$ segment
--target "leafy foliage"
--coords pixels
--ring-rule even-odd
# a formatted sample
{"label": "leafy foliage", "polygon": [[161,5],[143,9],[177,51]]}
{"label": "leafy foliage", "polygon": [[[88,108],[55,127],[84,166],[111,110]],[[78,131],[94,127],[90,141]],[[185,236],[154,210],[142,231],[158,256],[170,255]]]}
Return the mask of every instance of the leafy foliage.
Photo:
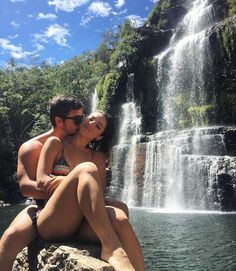
{"label": "leafy foliage", "polygon": [[120,73],[116,71],[111,71],[111,72],[104,76],[100,81],[96,88],[98,96],[99,101],[98,108],[102,110],[106,110],[109,105],[109,101],[115,94],[116,90],[118,87],[120,77]]}
{"label": "leafy foliage", "polygon": [[229,16],[232,16],[236,14],[236,0],[227,0],[227,1],[229,5]]}
{"label": "leafy foliage", "polygon": [[[153,18],[157,16],[157,14],[160,14],[170,8],[172,4],[172,1],[170,0],[159,0],[151,12],[148,17],[148,21],[149,23],[153,21]],[[161,25],[165,22],[161,22],[159,26],[161,27]],[[159,25],[159,22],[158,23]]]}
{"label": "leafy foliage", "polygon": [[128,67],[133,64],[137,60],[138,54],[137,55],[138,49],[138,45],[143,38],[138,32],[132,25],[132,23],[128,20],[126,20],[120,29],[119,40],[115,49],[110,58],[110,65],[112,68],[121,67]]}

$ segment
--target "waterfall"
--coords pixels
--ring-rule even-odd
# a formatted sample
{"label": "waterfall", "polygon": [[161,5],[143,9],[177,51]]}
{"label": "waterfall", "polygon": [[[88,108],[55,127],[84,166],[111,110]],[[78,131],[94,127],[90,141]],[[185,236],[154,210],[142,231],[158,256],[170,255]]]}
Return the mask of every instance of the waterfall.
{"label": "waterfall", "polygon": [[[173,129],[181,125],[187,110],[187,106],[201,106],[213,101],[212,96],[210,101],[206,94],[206,85],[204,73],[210,81],[211,63],[208,40],[206,37],[206,30],[214,24],[214,11],[211,4],[206,0],[197,0],[193,2],[193,6],[178,25],[171,39],[169,47],[166,50],[155,57],[158,63],[157,74],[157,79],[158,91],[162,94],[163,116],[162,129],[167,131],[156,134],[149,138],[146,149],[146,157],[142,205],[150,207],[165,208],[173,210],[196,209],[206,209],[210,201],[205,198],[207,193],[213,194],[207,190],[212,188],[211,184],[206,188],[206,184],[209,180],[208,172],[212,170],[213,164],[221,158],[204,156],[210,148],[205,148],[204,152],[201,144],[206,145],[213,136],[205,136],[203,141],[201,135],[202,129],[182,130],[181,132],[167,129]],[[195,165],[199,165],[200,171]],[[207,171],[202,169],[209,167]],[[215,202],[212,198],[211,202]]]}
{"label": "waterfall", "polygon": [[111,185],[109,194],[113,193],[120,196],[122,200],[126,202],[130,206],[135,205],[137,193],[137,188],[134,171],[135,170],[136,152],[136,144],[140,128],[141,121],[140,114],[136,105],[134,101],[133,92],[133,79],[134,75],[130,74],[128,79],[127,94],[127,103],[123,104],[121,110],[121,124],[119,132],[119,140],[118,145],[114,148],[112,156],[113,156],[112,179],[112,183],[116,184],[115,186]]}
{"label": "waterfall", "polygon": [[[157,87],[158,103],[162,108],[163,115],[160,132],[150,135],[140,135],[138,130],[140,118],[136,107],[131,98],[127,99],[127,103],[122,106],[122,125],[120,129],[120,142],[115,148],[113,154],[113,182],[111,189],[119,198],[124,200],[128,205],[135,206],[162,208],[173,211],[194,210],[236,210],[236,190],[235,186],[236,180],[236,159],[235,155],[236,147],[235,137],[236,131],[235,127],[207,127],[202,118],[196,118],[194,125],[190,115],[190,108],[194,109],[215,104],[214,89],[212,89],[213,81],[211,56],[206,32],[215,24],[213,5],[207,0],[192,1],[192,6],[188,12],[178,24],[167,48],[155,57],[157,64]],[[187,128],[180,130],[181,127],[193,127]]]}
{"label": "waterfall", "polygon": [[142,205],[148,207],[163,208],[175,211],[190,209],[199,210],[213,210],[221,208],[223,198],[219,198],[224,192],[218,183],[220,176],[234,176],[236,164],[236,157],[226,156],[227,152],[223,136],[223,127],[206,127],[204,128],[197,128],[181,130],[172,130],[160,132],[149,137],[149,141],[146,144],[146,158],[144,179]]}
{"label": "waterfall", "polygon": [[96,88],[95,90],[92,97],[91,104],[91,112],[92,112],[96,111],[97,107],[98,100]]}
{"label": "waterfall", "polygon": [[207,103],[211,102],[206,95],[206,83],[203,76],[210,77],[206,75],[211,74],[211,61],[208,40],[206,36],[206,30],[214,24],[213,7],[207,0],[194,0],[193,6],[178,25],[171,39],[169,48],[160,54],[156,56],[158,67],[158,77],[157,81],[158,85],[158,91],[162,94],[163,118],[162,129],[172,129],[179,126],[187,109],[186,104],[193,106],[205,105]]}

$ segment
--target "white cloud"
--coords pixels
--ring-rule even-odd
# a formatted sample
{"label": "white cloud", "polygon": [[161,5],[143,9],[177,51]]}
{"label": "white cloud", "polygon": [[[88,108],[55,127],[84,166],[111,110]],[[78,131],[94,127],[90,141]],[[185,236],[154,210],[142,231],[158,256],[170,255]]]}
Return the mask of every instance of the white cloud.
{"label": "white cloud", "polygon": [[57,44],[64,47],[70,47],[67,42],[67,37],[71,36],[71,35],[68,29],[58,24],[51,24],[43,34],[35,34],[34,37],[36,41],[36,43],[45,42],[43,43],[48,43],[49,40],[53,41]]}
{"label": "white cloud", "polygon": [[66,12],[70,12],[74,11],[74,9],[87,3],[91,1],[89,0],[49,0],[48,2],[49,6],[55,6],[56,10],[61,10]]}
{"label": "white cloud", "polygon": [[43,45],[38,42],[37,43],[36,41],[35,46],[36,49],[34,53],[44,50],[45,48]]}
{"label": "white cloud", "polygon": [[129,10],[125,9],[119,12],[113,11],[110,12],[114,15],[117,16],[117,15],[121,15],[127,13],[127,11]]}
{"label": "white cloud", "polygon": [[150,0],[150,2],[155,4],[156,3],[160,0]]}
{"label": "white cloud", "polygon": [[50,13],[45,14],[41,13],[39,13],[36,18],[38,20],[54,20],[58,17],[54,14]]}
{"label": "white cloud", "polygon": [[129,19],[134,26],[137,27],[142,26],[144,23],[146,19],[144,18],[139,17],[141,16],[135,15],[130,15],[125,17],[127,18],[125,19]]}
{"label": "white cloud", "polygon": [[84,17],[83,15],[80,25],[85,26],[86,25],[92,20],[93,16],[85,15]]}
{"label": "white cloud", "polygon": [[146,11],[150,9],[149,8],[147,5],[145,8]]}
{"label": "white cloud", "polygon": [[17,59],[21,59],[32,53],[28,52],[27,52],[23,50],[21,46],[17,46],[11,43],[10,42],[8,39],[4,39],[0,38],[0,46],[3,50],[8,51],[13,58]]}
{"label": "white cloud", "polygon": [[20,24],[15,22],[14,20],[9,23],[16,29],[19,28]]}
{"label": "white cloud", "polygon": [[25,2],[25,0],[9,0],[14,3],[19,2]]}
{"label": "white cloud", "polygon": [[48,57],[50,58],[47,58],[45,62],[46,62],[47,65],[53,65],[55,63],[56,59],[52,57]]}
{"label": "white cloud", "polygon": [[14,39],[18,37],[20,35],[16,34],[13,36],[8,36],[9,39]]}
{"label": "white cloud", "polygon": [[125,4],[125,0],[116,0],[116,4],[114,5],[118,8],[120,8]]}
{"label": "white cloud", "polygon": [[94,2],[89,6],[88,11],[95,15],[96,16],[106,17],[110,15],[111,11],[111,7],[110,7],[109,3],[106,2],[96,1]]}

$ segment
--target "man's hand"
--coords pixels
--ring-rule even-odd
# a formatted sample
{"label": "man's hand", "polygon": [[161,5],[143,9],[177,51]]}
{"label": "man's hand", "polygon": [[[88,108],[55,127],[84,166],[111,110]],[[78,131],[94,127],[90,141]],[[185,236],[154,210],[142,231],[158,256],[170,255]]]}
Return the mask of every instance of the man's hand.
{"label": "man's hand", "polygon": [[58,176],[50,175],[51,178],[44,182],[43,187],[42,185],[42,190],[48,193],[53,193],[63,180],[64,180],[65,176]]}

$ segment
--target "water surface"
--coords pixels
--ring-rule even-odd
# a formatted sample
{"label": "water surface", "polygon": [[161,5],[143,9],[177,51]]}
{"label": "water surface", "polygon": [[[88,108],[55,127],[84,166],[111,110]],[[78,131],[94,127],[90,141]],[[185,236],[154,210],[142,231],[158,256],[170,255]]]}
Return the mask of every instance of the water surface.
{"label": "water surface", "polygon": [[144,209],[131,209],[130,213],[130,217],[143,249],[147,271],[155,271],[159,270],[172,271],[214,271],[236,271],[236,213],[205,212],[185,213],[171,213],[157,212],[153,209],[146,210]]}
{"label": "water surface", "polygon": [[[143,251],[147,271],[159,271],[157,270],[167,271],[236,271],[236,213],[203,212],[187,213],[179,213],[161,212],[154,209],[141,209],[135,208],[130,210],[130,218],[141,244]],[[0,208],[0,235],[15,216],[24,206],[18,205],[16,206]]]}

